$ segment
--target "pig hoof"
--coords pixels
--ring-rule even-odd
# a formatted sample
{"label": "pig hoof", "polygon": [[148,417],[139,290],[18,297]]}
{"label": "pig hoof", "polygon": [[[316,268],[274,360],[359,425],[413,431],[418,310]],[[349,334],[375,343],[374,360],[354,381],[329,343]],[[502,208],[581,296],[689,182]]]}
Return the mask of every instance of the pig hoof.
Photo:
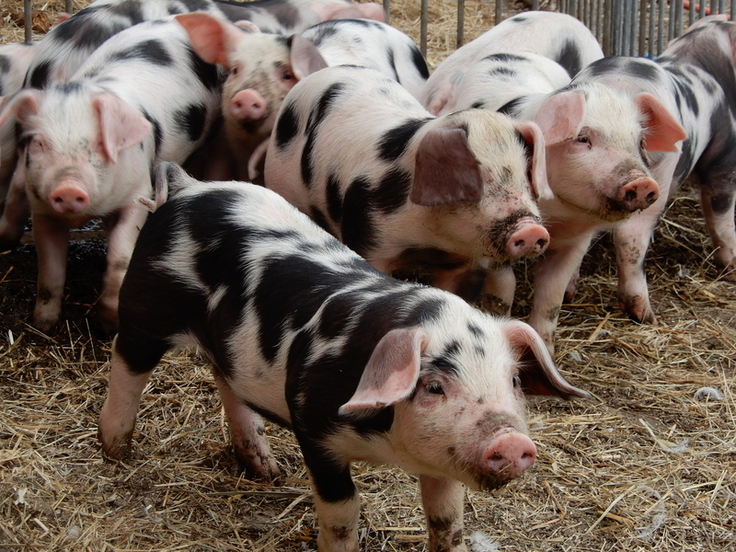
{"label": "pig hoof", "polygon": [[264,457],[251,455],[247,457],[243,457],[236,454],[238,466],[238,471],[247,479],[254,481],[259,481],[277,483],[282,479],[281,471],[277,465],[275,459],[270,456],[266,458]]}
{"label": "pig hoof", "polygon": [[106,440],[101,430],[98,428],[97,438],[101,445],[104,456],[111,460],[123,460],[129,457],[131,448],[132,435],[126,435],[109,440],[111,441]]}
{"label": "pig hoof", "polygon": [[479,300],[477,305],[480,309],[493,315],[502,316],[508,316],[511,310],[511,306],[499,297],[493,295],[485,294]]}
{"label": "pig hoof", "polygon": [[649,304],[639,296],[634,296],[636,297],[623,299],[621,303],[622,310],[628,314],[632,320],[644,324],[657,325],[657,320]]}

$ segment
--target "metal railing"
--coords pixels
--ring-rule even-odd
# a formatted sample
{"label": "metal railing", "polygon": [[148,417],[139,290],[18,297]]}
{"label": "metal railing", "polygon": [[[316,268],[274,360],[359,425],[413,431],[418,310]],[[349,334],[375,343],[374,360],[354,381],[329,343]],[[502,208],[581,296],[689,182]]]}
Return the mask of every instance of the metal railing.
{"label": "metal railing", "polygon": [[[606,55],[623,55],[656,57],[665,49],[669,40],[681,35],[687,27],[705,15],[718,14],[731,14],[736,12],[736,0],[701,0],[701,4],[694,4],[695,0],[554,0],[545,4],[543,9],[559,11],[575,16],[588,26],[599,41]],[[429,27],[428,15],[429,0],[419,0],[421,4],[420,49],[426,56]],[[465,0],[457,0],[457,46],[464,44],[464,22]],[[505,12],[503,0],[495,2],[495,22],[503,21]],[[391,0],[382,0],[389,20]],[[531,0],[531,10],[540,10],[540,0]]]}
{"label": "metal railing", "polygon": [[[700,0],[700,4],[692,4],[693,0],[554,0],[543,8],[567,13],[576,17],[588,26],[598,39],[606,55],[624,55],[657,57],[671,39],[681,35],[684,29],[705,15],[718,14],[731,14],[736,12],[736,0]],[[420,48],[423,54],[427,55],[427,38],[429,31],[429,0],[419,0],[421,4],[420,37]],[[457,0],[457,46],[464,44],[464,26],[465,0]],[[31,0],[24,0],[25,41],[31,41]],[[496,0],[495,5],[495,22],[504,20],[504,0]],[[383,0],[384,8],[390,23],[391,0]],[[540,0],[531,0],[531,10],[540,10]],[[73,9],[73,0],[66,0],[66,11],[71,13]]]}

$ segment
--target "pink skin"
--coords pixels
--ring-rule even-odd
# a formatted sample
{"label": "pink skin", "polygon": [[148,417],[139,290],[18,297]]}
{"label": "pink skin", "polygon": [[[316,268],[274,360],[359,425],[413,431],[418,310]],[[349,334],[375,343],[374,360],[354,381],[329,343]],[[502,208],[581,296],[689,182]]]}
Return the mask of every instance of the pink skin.
{"label": "pink skin", "polygon": [[229,112],[232,117],[239,121],[257,121],[264,117],[267,107],[266,101],[256,90],[246,89],[238,92],[231,98]]}
{"label": "pink skin", "polygon": [[79,183],[71,179],[61,180],[48,196],[48,202],[54,211],[61,215],[78,215],[84,213],[89,206],[90,202],[90,198]]}
{"label": "pink skin", "polygon": [[492,441],[483,453],[482,462],[487,465],[490,471],[501,474],[505,474],[512,478],[518,477],[534,464],[537,453],[536,446],[529,437],[510,428],[506,428],[497,432]]}
{"label": "pink skin", "polygon": [[528,256],[536,256],[542,253],[546,249],[550,239],[548,231],[540,224],[529,223],[524,225],[510,236],[507,243],[507,252],[512,259]]}

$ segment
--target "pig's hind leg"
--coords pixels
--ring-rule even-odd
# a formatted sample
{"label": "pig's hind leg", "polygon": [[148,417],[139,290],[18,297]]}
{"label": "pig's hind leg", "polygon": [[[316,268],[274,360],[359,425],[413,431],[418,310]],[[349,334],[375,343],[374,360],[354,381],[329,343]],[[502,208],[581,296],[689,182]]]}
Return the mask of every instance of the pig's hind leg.
{"label": "pig's hind leg", "polygon": [[718,267],[724,270],[724,275],[727,279],[736,281],[736,230],[734,216],[736,205],[736,181],[729,179],[725,182],[701,184],[701,203],[707,228],[715,248],[714,258]]}
{"label": "pig's hind leg", "polygon": [[215,379],[220,395],[230,431],[232,443],[239,466],[243,470],[245,477],[249,479],[273,481],[280,475],[280,471],[274,458],[265,435],[265,430],[262,418],[235,395],[226,381],[216,374]]}

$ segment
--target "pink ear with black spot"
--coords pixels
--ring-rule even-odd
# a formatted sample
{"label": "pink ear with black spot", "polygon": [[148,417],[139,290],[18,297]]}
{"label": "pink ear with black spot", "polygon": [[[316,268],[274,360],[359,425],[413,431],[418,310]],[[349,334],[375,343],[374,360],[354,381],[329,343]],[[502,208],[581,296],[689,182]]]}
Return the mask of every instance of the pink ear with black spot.
{"label": "pink ear with black spot", "polygon": [[377,344],[364,370],[357,388],[350,400],[339,408],[339,414],[345,414],[362,410],[380,408],[394,404],[408,397],[415,387],[419,376],[421,355],[426,345],[427,335],[420,328],[403,328],[389,331]]}

